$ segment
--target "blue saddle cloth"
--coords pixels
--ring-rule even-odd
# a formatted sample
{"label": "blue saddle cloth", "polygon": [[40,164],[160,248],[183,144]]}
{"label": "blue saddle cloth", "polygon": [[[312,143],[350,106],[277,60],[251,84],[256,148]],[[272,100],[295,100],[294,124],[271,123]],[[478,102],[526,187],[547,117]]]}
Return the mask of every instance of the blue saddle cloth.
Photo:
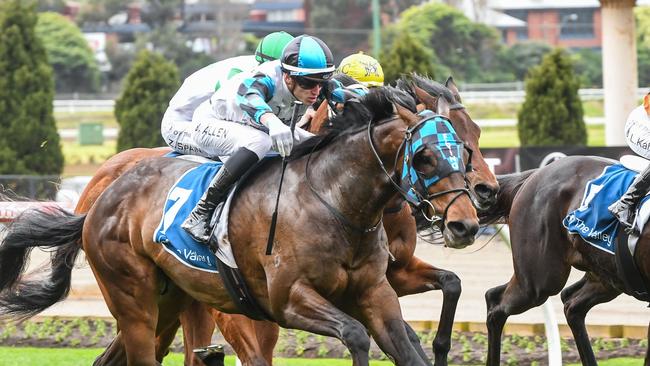
{"label": "blue saddle cloth", "polygon": [[169,191],[163,210],[163,216],[158,227],[154,232],[154,241],[162,244],[166,250],[187,266],[201,270],[214,273],[218,272],[215,257],[208,245],[193,240],[180,226],[190,213],[208,187],[212,179],[224,164],[220,162],[208,162],[189,170],[179,178]]}
{"label": "blue saddle cloth", "polygon": [[[606,167],[601,175],[592,180],[587,182],[583,198],[579,208],[569,213],[563,220],[563,224],[570,233],[580,235],[582,239],[599,249],[611,254],[615,254],[615,240],[620,228],[620,222],[608,211],[608,207],[622,196],[632,183],[638,172],[630,170],[619,164]],[[642,202],[646,201],[649,197],[645,197]]]}

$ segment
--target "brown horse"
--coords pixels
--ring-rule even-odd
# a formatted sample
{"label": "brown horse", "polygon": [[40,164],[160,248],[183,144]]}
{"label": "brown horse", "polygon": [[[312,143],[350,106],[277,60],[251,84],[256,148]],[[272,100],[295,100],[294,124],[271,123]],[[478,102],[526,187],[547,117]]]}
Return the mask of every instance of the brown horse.
{"label": "brown horse", "polygon": [[[441,288],[443,292],[443,307],[437,332],[433,344],[437,365],[444,365],[450,348],[450,341],[456,306],[460,292],[460,281],[454,273],[431,266],[414,256],[417,234],[410,206],[402,204],[402,199],[398,196],[386,205],[390,208],[384,212],[383,222],[388,238],[390,251],[394,258],[389,263],[387,275],[389,281],[400,297]],[[255,365],[258,359],[270,362],[279,330],[274,323],[253,320],[237,314],[224,314],[205,306],[193,304],[190,310],[183,312],[181,319],[184,333],[186,360],[193,365],[203,364],[192,354],[193,347],[209,345],[214,325],[209,321],[211,313],[225,338],[233,347],[244,365]],[[478,148],[480,129],[473,121],[461,103],[459,92],[452,78],[448,78],[445,86],[414,74],[409,80],[403,79],[400,86],[416,97],[419,102],[418,108],[437,109],[437,96],[442,95],[450,106],[449,112],[450,120],[461,138],[474,152],[471,161],[474,168],[468,175],[474,201],[480,207],[487,207],[494,201],[497,188],[496,179],[489,170]],[[81,195],[76,213],[86,213],[107,186],[123,173],[144,158],[161,156],[172,150],[168,148],[151,149],[132,149],[119,153],[102,165]],[[322,103],[309,127],[311,132],[319,133],[329,118],[327,103]],[[174,336],[176,329],[170,328],[169,338]],[[118,356],[105,355],[109,359]]]}
{"label": "brown horse", "polygon": [[[605,167],[616,162],[611,160],[596,157],[572,156],[557,161],[539,169],[499,177],[500,190],[497,202],[493,208],[482,214],[482,223],[504,221],[509,225],[511,238],[514,274],[508,283],[486,291],[488,339],[488,365],[500,365],[500,347],[502,330],[509,315],[522,313],[545,302],[549,296],[556,295],[562,290],[561,297],[567,322],[573,334],[583,365],[597,365],[585,325],[586,314],[595,305],[611,301],[622,293],[633,295],[618,275],[615,257],[585,242],[580,236],[569,233],[562,223],[565,216],[580,206],[583,200],[586,183],[600,175]],[[646,284],[650,283],[650,227],[645,226],[637,245],[634,260]],[[582,279],[563,290],[572,267],[586,272]],[[650,365],[650,354],[646,352],[645,365]]]}
{"label": "brown horse", "polygon": [[[335,124],[342,127],[325,136],[308,140],[288,165],[283,196],[301,204],[294,207],[282,204],[274,256],[264,256],[268,218],[272,209],[272,188],[278,181],[280,161],[268,161],[246,182],[235,200],[230,217],[229,234],[237,263],[254,296],[269,315],[282,326],[301,329],[341,339],[349,349],[355,365],[368,365],[368,329],[382,349],[398,364],[418,365],[428,364],[419,345],[407,336],[395,294],[385,277],[388,255],[379,221],[386,199],[395,194],[394,182],[384,169],[400,171],[402,160],[392,160],[402,148],[405,129],[437,120],[422,122],[405,108],[390,102],[396,98],[409,106],[408,98],[394,90],[380,89],[369,94],[359,103],[349,103]],[[80,252],[77,242],[83,235],[83,247],[111,311],[117,320],[120,332],[114,343],[125,348],[129,364],[152,364],[163,357],[156,352],[154,336],[175,323],[185,302],[182,292],[223,311],[237,311],[219,277],[182,266],[158,244],[152,242],[152,234],[159,221],[164,198],[164,194],[178,177],[196,164],[176,159],[156,158],[144,161],[121,176],[103,192],[86,216],[37,212],[25,216],[15,222],[0,248],[0,304],[5,314],[20,317],[31,316],[65,297],[70,285],[70,261]],[[462,164],[460,169],[418,192],[432,202],[427,214],[446,212],[442,219],[447,244],[453,248],[471,244],[478,226],[475,211],[465,191]],[[30,282],[20,277],[29,248],[38,247],[58,248],[52,259],[53,271],[49,283]],[[432,178],[444,164],[435,147],[427,143],[410,161],[418,175]],[[310,174],[329,177],[307,189],[304,173],[311,158]]]}

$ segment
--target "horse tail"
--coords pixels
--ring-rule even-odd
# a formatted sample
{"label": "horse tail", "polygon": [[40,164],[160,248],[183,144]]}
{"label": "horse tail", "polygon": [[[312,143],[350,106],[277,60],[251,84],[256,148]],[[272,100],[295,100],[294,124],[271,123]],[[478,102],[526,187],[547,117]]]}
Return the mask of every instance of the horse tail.
{"label": "horse tail", "polygon": [[497,176],[499,187],[496,203],[486,210],[478,213],[480,223],[483,225],[493,224],[505,219],[509,216],[512,203],[517,193],[527,180],[537,169],[532,169],[523,172]]}
{"label": "horse tail", "polygon": [[[8,229],[7,234],[0,244],[0,316],[24,319],[34,316],[67,296],[71,286],[71,272],[78,254],[81,249],[79,242],[81,238],[85,215],[78,216],[58,208],[48,208],[44,210],[29,210],[16,219]],[[36,247],[55,250],[50,257],[51,271],[49,279],[33,278],[32,273],[22,276],[27,266],[27,259],[31,250]]]}

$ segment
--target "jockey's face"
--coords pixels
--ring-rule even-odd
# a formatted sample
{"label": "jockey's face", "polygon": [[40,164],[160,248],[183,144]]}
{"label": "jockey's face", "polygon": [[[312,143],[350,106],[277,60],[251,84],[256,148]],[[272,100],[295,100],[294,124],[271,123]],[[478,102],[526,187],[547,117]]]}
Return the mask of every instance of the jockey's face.
{"label": "jockey's face", "polygon": [[284,78],[286,84],[289,90],[293,93],[294,97],[302,102],[306,105],[311,105],[315,103],[321,91],[322,87],[322,83],[310,83],[313,85],[303,85],[306,83],[301,83],[293,77],[292,77],[285,73]]}

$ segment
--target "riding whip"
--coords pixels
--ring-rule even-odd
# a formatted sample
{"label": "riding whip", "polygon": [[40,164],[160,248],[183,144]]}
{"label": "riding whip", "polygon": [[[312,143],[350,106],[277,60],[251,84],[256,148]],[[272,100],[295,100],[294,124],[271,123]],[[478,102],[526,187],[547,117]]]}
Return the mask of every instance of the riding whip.
{"label": "riding whip", "polygon": [[[278,192],[276,198],[275,208],[272,216],[266,250],[266,255],[270,255],[272,251],[275,232],[277,220],[278,212],[279,201],[283,182],[284,175],[288,161],[287,162],[287,157],[282,157],[282,165],[279,185]],[[297,122],[299,108],[303,103],[299,101],[293,101],[293,107],[291,120],[290,124],[290,128],[293,139],[293,137],[295,126]]]}

